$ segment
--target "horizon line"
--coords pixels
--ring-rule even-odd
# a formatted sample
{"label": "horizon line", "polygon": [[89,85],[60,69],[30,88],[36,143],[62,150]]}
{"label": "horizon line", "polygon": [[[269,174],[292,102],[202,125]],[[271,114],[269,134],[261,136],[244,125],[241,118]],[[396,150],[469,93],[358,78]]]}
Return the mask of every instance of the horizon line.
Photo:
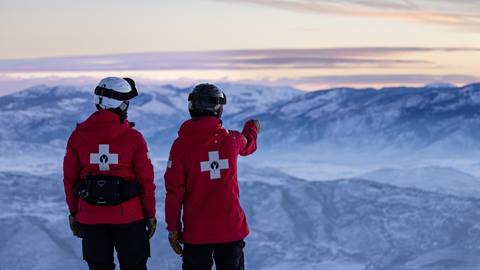
{"label": "horizon line", "polygon": [[[337,90],[356,90],[360,91],[367,90],[373,90],[378,91],[401,88],[418,89],[422,89],[427,88],[431,89],[464,88],[474,85],[480,85],[480,80],[474,82],[463,84],[457,84],[449,82],[433,82],[417,86],[411,85],[401,85],[403,84],[387,86],[387,85],[378,87],[372,86],[358,87],[345,85],[332,87],[322,88],[310,91],[301,89],[290,85],[271,85],[258,83],[244,82],[220,81],[213,82],[206,80],[200,80],[199,83],[212,83],[218,86],[225,85],[245,86],[262,87],[267,87],[272,89],[279,88],[291,88],[303,92],[313,92]],[[90,86],[94,87],[97,83],[67,84],[47,84],[36,84],[23,89],[20,89],[14,92],[20,92],[27,91],[42,87],[46,88],[67,87],[77,88]],[[188,84],[187,86],[182,86],[173,82],[143,83],[136,81],[136,85],[140,87],[172,87],[178,89],[193,88],[197,83]]]}

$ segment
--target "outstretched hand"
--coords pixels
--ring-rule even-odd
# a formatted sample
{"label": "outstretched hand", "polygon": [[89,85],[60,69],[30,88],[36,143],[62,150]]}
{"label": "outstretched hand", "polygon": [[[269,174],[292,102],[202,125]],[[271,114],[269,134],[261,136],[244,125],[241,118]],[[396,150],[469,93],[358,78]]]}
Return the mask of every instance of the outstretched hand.
{"label": "outstretched hand", "polygon": [[259,133],[260,131],[261,125],[259,120],[248,120],[246,123],[246,124],[251,123],[253,123],[256,127]]}
{"label": "outstretched hand", "polygon": [[175,253],[179,255],[182,255],[183,251],[182,245],[180,244],[183,244],[182,235],[182,233],[177,231],[169,231],[168,238],[171,246]]}

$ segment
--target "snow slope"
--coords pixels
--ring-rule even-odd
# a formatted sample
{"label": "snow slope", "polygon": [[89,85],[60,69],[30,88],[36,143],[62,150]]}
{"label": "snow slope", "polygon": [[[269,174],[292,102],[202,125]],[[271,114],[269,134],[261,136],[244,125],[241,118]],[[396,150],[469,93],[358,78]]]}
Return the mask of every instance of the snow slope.
{"label": "snow slope", "polygon": [[452,168],[435,166],[436,167],[423,167],[407,169],[402,169],[384,168],[367,173],[360,176],[362,178],[376,181],[382,183],[403,187],[412,187],[435,192],[480,198],[480,178],[468,174]]}
{"label": "snow slope", "polygon": [[[255,172],[256,181],[250,178],[240,182],[242,204],[247,214],[252,233],[247,240],[246,254],[248,269],[317,269],[322,266],[330,270],[351,269],[389,270],[412,269],[478,269],[480,262],[478,257],[480,236],[480,211],[480,200],[445,195],[406,188],[402,188],[361,180],[342,180],[327,182],[310,182],[284,176],[283,182],[270,184],[261,180],[277,176],[276,171]],[[0,243],[0,270],[85,269],[81,256],[80,241],[69,234],[60,175],[34,175],[23,172],[0,173]],[[152,242],[152,258],[150,262],[150,269],[178,269],[180,261],[169,248],[163,223],[159,223],[158,231]],[[163,190],[162,181],[157,180],[158,192]],[[159,199],[157,207],[163,210],[163,201]]]}

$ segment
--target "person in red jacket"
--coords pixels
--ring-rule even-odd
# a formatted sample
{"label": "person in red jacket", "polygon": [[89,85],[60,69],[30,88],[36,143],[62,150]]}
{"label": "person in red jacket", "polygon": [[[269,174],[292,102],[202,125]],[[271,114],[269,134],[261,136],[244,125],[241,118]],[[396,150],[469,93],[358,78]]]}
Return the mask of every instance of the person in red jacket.
{"label": "person in red jacket", "polygon": [[258,120],[247,121],[242,132],[227,130],[222,125],[221,117],[226,98],[223,92],[213,84],[200,84],[195,86],[189,97],[189,111],[192,118],[182,124],[178,134],[178,138],[173,143],[165,175],[166,198],[165,203],[165,215],[170,243],[175,252],[183,256],[183,269],[211,269],[214,260],[217,270],[231,270],[244,269],[244,239],[249,233],[247,221],[239,200],[239,189],[237,179],[237,161],[238,155],[246,156],[252,154],[257,148],[256,140],[260,125]]}
{"label": "person in red jacket", "polygon": [[129,105],[129,100],[138,95],[134,81],[128,78],[109,77],[100,81],[95,90],[97,111],[82,123],[78,124],[68,140],[64,162],[64,184],[66,199],[70,213],[70,226],[74,235],[82,238],[83,256],[91,270],[115,269],[113,254],[116,249],[121,269],[134,270],[147,269],[146,264],[150,253],[149,238],[153,236],[156,226],[154,171],[148,153],[147,145],[141,133],[132,127],[135,125],[127,120],[127,112]]}

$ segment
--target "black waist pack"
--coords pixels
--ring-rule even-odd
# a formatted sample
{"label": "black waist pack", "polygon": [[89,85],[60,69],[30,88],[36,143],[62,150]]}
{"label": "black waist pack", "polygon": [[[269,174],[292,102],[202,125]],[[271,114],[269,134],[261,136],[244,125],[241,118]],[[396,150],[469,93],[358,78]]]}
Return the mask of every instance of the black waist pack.
{"label": "black waist pack", "polygon": [[75,194],[77,194],[80,199],[90,204],[100,206],[114,206],[140,195],[144,193],[142,187],[138,181],[125,181],[122,177],[107,175],[91,175],[82,180],[79,181],[75,187]]}

